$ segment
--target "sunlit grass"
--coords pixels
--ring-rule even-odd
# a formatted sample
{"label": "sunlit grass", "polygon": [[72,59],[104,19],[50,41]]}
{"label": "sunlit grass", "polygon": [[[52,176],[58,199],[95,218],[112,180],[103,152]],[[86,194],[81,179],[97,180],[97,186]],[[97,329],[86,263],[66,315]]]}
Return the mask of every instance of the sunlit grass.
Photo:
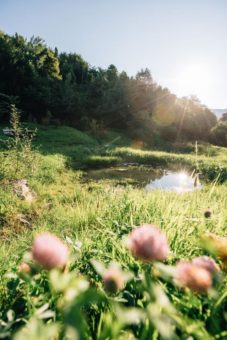
{"label": "sunlit grass", "polygon": [[[33,235],[42,230],[48,230],[63,236],[71,236],[81,239],[86,249],[86,243],[93,243],[96,250],[98,242],[105,242],[103,238],[107,232],[113,233],[116,239],[131,228],[144,222],[157,224],[167,232],[174,256],[181,257],[199,253],[198,237],[206,231],[216,232],[220,235],[224,234],[227,220],[227,188],[226,184],[220,185],[208,184],[200,191],[185,194],[169,193],[158,191],[146,192],[142,189],[134,188],[130,186],[124,188],[116,186],[114,182],[108,184],[104,183],[99,184],[90,182],[86,184],[80,184],[80,173],[58,167],[51,157],[49,160],[44,158],[44,164],[48,162],[53,174],[52,181],[48,183],[45,179],[47,178],[46,167],[41,167],[40,174],[31,179],[31,187],[37,192],[38,198],[31,206],[17,198],[13,194],[1,189],[2,215],[3,222],[2,233],[3,245],[0,250],[1,268],[3,268],[10,248],[14,255],[13,263],[18,261],[25,248],[29,246]],[[15,217],[20,211],[28,217],[32,225],[32,229],[15,222]],[[203,212],[208,206],[214,210],[214,214],[211,220],[204,219]],[[106,248],[106,255],[114,258],[116,254],[121,255],[119,251],[110,252]],[[14,229],[20,227],[18,231]]]}
{"label": "sunlit grass", "polygon": [[[0,235],[1,239],[0,256],[0,299],[2,303],[0,310],[4,314],[10,309],[15,309],[19,314],[21,306],[14,305],[21,300],[11,290],[7,289],[5,273],[15,272],[25,252],[30,250],[34,237],[41,232],[48,231],[65,240],[69,237],[74,242],[81,241],[80,253],[71,248],[72,258],[72,269],[87,276],[90,280],[94,280],[94,271],[89,260],[96,258],[106,264],[114,260],[118,262],[125,270],[138,265],[126,249],[123,240],[133,227],[146,223],[154,224],[162,229],[167,236],[171,250],[171,254],[167,264],[174,264],[180,259],[189,259],[204,253],[200,243],[200,237],[209,231],[221,235],[225,235],[227,220],[227,186],[226,182],[227,156],[223,148],[206,147],[198,154],[198,161],[201,172],[207,176],[207,182],[202,189],[194,192],[184,193],[165,192],[158,190],[148,192],[143,188],[139,188],[129,184],[127,180],[123,178],[120,184],[118,179],[96,181],[92,180],[86,181],[80,168],[107,166],[125,163],[136,163],[153,167],[168,168],[174,166],[181,170],[186,168],[195,169],[195,156],[193,150],[189,154],[154,150],[146,150],[120,146],[113,144],[105,146],[107,142],[83,145],[75,141],[71,148],[67,147],[68,136],[65,141],[62,134],[62,146],[57,143],[56,147],[48,148],[48,135],[41,139],[43,144],[40,150],[36,150],[36,161],[32,172],[27,169],[22,175],[27,176],[30,189],[37,193],[37,198],[32,204],[22,200],[14,194],[10,179],[10,175],[14,176],[13,167],[5,170],[6,179],[1,183],[0,194]],[[211,208],[213,212],[212,217],[207,219],[203,216],[206,208]],[[222,185],[214,180],[219,173],[220,168],[222,172]],[[196,320],[198,315],[203,318],[199,307],[194,311]],[[209,155],[209,150],[216,153],[215,158]],[[184,313],[190,314],[189,306]],[[147,169],[141,165],[141,171]],[[225,281],[221,289],[226,287]],[[5,156],[0,152],[0,158]]]}

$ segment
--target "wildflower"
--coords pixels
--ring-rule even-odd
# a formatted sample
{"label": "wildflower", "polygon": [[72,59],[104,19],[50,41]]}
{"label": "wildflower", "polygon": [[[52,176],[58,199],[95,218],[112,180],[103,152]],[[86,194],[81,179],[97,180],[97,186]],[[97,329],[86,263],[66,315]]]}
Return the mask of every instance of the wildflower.
{"label": "wildflower", "polygon": [[224,265],[227,265],[227,237],[220,237],[212,233],[208,233],[210,234],[206,234],[203,238],[204,247],[213,252],[223,261]]}
{"label": "wildflower", "polygon": [[204,212],[204,217],[206,218],[210,218],[212,215],[212,210],[208,208],[208,210],[207,208]]}
{"label": "wildflower", "polygon": [[196,265],[207,270],[208,271],[212,274],[216,272],[220,271],[220,269],[217,263],[211,258],[207,256],[200,256],[202,257],[197,257],[192,260],[191,262]]}
{"label": "wildflower", "polygon": [[210,288],[212,284],[212,280],[211,273],[207,270],[197,265],[190,262],[179,262],[176,267],[175,282],[180,286],[186,287],[195,292],[200,293],[206,292]]}
{"label": "wildflower", "polygon": [[166,237],[156,226],[149,224],[142,224],[140,227],[136,228],[129,234],[128,239],[128,246],[134,255],[134,256],[139,258],[145,261],[149,261],[158,260],[158,261],[167,259],[169,252],[169,248]]}
{"label": "wildflower", "polygon": [[31,272],[31,267],[26,263],[24,262],[20,264],[18,268],[18,271],[23,273],[27,273],[27,274]]}
{"label": "wildflower", "polygon": [[32,255],[34,260],[42,266],[47,269],[58,268],[63,268],[66,266],[68,259],[68,250],[66,246],[60,239],[53,235],[48,233],[44,233],[37,236],[33,244],[32,251]]}
{"label": "wildflower", "polygon": [[124,285],[124,277],[122,272],[118,267],[110,266],[105,272],[103,275],[103,280],[104,286],[106,290],[107,291],[111,293],[115,293],[119,290],[123,289]]}

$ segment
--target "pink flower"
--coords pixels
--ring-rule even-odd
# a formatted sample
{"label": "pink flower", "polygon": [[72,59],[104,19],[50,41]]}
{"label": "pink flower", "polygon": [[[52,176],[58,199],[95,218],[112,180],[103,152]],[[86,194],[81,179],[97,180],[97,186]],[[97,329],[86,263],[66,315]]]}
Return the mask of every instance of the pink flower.
{"label": "pink flower", "polygon": [[114,267],[109,267],[109,269],[107,269],[103,276],[103,280],[104,286],[106,290],[107,291],[111,293],[115,293],[119,290],[123,289],[124,287],[124,279],[122,271],[118,268],[113,266]]}
{"label": "pink flower", "polygon": [[42,266],[47,269],[58,268],[63,268],[66,266],[68,259],[68,250],[66,246],[60,239],[53,235],[49,233],[44,233],[37,236],[34,241],[32,249],[32,255],[34,260]]}
{"label": "pink flower", "polygon": [[211,273],[213,274],[214,273],[220,271],[220,269],[217,263],[211,258],[207,256],[200,256],[202,257],[197,257],[193,259],[192,259],[191,263],[196,265],[207,270]]}
{"label": "pink flower", "polygon": [[167,259],[169,252],[169,248],[166,237],[156,226],[149,224],[142,224],[140,227],[136,228],[129,234],[128,239],[128,245],[130,250],[131,250],[135,257],[139,258],[145,261],[149,261],[158,260],[158,261]]}
{"label": "pink flower", "polygon": [[214,252],[215,252],[218,257],[223,261],[223,265],[224,269],[226,269],[227,261],[227,237],[221,237],[217,235],[212,233],[208,233],[203,237],[203,241],[205,246],[209,251],[210,249]]}
{"label": "pink flower", "polygon": [[181,286],[186,287],[195,292],[199,293],[206,292],[210,288],[212,284],[212,280],[211,273],[207,270],[197,265],[190,262],[179,262],[176,267],[176,271],[175,278],[176,283]]}
{"label": "pink flower", "polygon": [[18,268],[18,271],[24,273],[30,273],[31,272],[31,268],[30,267],[27,263],[24,262],[20,264]]}

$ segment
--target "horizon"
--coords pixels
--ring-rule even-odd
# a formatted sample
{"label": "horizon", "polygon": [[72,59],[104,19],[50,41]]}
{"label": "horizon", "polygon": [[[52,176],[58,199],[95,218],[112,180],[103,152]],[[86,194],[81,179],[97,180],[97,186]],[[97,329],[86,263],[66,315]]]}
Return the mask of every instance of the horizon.
{"label": "horizon", "polygon": [[184,4],[178,0],[167,2],[163,0],[157,3],[153,1],[136,1],[132,4],[127,0],[122,4],[119,0],[108,4],[102,0],[92,1],[76,1],[68,0],[62,3],[58,0],[41,1],[34,3],[24,0],[19,3],[14,0],[10,0],[0,6],[1,30],[11,35],[17,32],[28,39],[33,36],[39,36],[52,48],[57,47],[60,52],[70,52],[80,54],[91,66],[106,68],[111,64],[115,65],[120,72],[124,70],[131,76],[135,76],[137,72],[146,67],[150,69],[153,78],[157,83],[175,93],[178,97],[196,95],[202,103],[212,109],[227,109],[227,99],[225,93],[225,80],[227,76],[227,66],[225,61],[227,57],[227,49],[223,43],[227,29],[227,24],[224,19],[227,13],[227,2],[220,0],[215,2],[199,0]]}

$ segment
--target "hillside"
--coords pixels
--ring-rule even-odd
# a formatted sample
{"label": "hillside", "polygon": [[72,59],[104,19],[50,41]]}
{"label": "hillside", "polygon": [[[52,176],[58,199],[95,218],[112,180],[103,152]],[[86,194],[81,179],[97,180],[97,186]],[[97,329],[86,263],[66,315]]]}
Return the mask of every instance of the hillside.
{"label": "hillside", "polygon": [[[213,292],[200,294],[182,290],[170,279],[179,260],[189,260],[208,253],[198,241],[209,231],[220,236],[224,236],[227,219],[226,202],[227,196],[227,158],[225,149],[207,145],[199,145],[197,156],[192,145],[175,145],[175,151],[153,150],[145,148],[115,131],[107,131],[104,137],[98,138],[72,128],[34,126],[38,130],[31,150],[28,141],[22,139],[19,144],[1,144],[0,157],[0,209],[1,236],[0,259],[0,310],[2,319],[6,321],[11,310],[15,313],[17,320],[0,329],[1,336],[17,334],[15,339],[36,339],[33,334],[49,334],[53,337],[61,331],[68,333],[68,326],[80,333],[82,338],[91,339],[98,333],[103,340],[108,333],[112,339],[112,323],[108,321],[110,317],[118,327],[114,334],[128,340],[133,335],[140,338],[149,332],[143,318],[148,306],[159,309],[165,299],[169,309],[163,309],[162,314],[158,313],[155,320],[151,319],[150,327],[157,327],[159,334],[167,334],[159,325],[163,317],[174,323],[177,334],[206,339],[222,334],[225,322],[225,307],[226,277],[224,273],[217,277],[213,287]],[[132,255],[123,242],[124,238],[144,222],[156,225],[166,235],[171,252],[164,264],[155,260],[153,264],[143,263]],[[182,194],[157,190],[145,191],[138,179],[129,177],[130,169],[135,168],[149,180],[150,175],[163,169],[192,170],[199,166],[204,185],[202,189],[195,192]],[[42,250],[49,242],[55,242],[58,255],[61,249],[65,253],[65,246],[45,234],[47,231],[63,240],[70,253],[68,268],[63,272],[54,270],[42,270],[31,258],[29,252],[37,235],[43,235]],[[91,178],[89,168],[109,167],[118,164],[120,177],[112,177],[111,172],[107,173]],[[109,286],[105,275],[112,273],[111,261],[117,262],[117,280],[125,279]],[[18,191],[18,186],[25,178],[27,181],[25,193]],[[213,209],[208,218],[204,217],[204,213],[208,208]],[[134,325],[136,315],[139,319],[140,328]],[[171,328],[167,329],[170,338],[175,330]],[[210,322],[216,322],[216,328],[209,328]],[[155,297],[149,296],[150,289],[154,289]],[[28,187],[32,194],[27,201]],[[97,322],[102,324],[102,329],[98,330]],[[221,267],[221,260],[213,255]],[[212,285],[208,275],[208,285]],[[144,293],[147,299],[141,299]],[[142,280],[144,274],[147,281]],[[47,317],[48,323],[43,322]]]}

